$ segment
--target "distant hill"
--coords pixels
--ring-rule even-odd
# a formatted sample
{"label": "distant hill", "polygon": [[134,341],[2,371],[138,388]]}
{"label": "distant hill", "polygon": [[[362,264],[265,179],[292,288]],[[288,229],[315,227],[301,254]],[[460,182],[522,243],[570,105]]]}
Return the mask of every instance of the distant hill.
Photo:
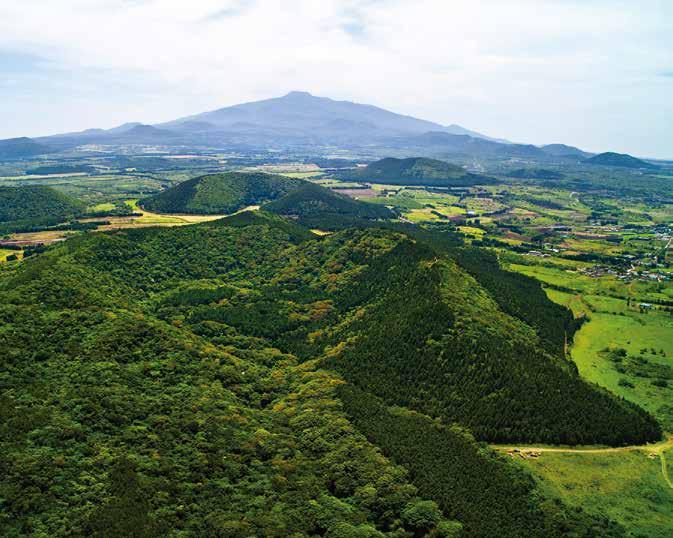
{"label": "distant hill", "polygon": [[0,140],[0,159],[11,159],[29,157],[50,152],[50,148],[26,137],[22,137],[20,138],[16,138]]}
{"label": "distant hill", "polygon": [[585,164],[631,168],[635,168],[658,169],[659,167],[655,165],[634,157],[630,155],[611,152],[606,152],[594,156],[584,161]]}
{"label": "distant hill", "polygon": [[576,147],[563,144],[549,144],[539,147],[543,152],[552,156],[561,157],[572,157],[587,158],[592,156],[592,154],[584,151]]}
{"label": "distant hill", "polygon": [[280,197],[301,185],[300,180],[265,173],[245,172],[230,172],[203,176],[186,181],[142,201],[142,206],[148,210],[166,213],[205,214],[220,214],[231,213],[250,205],[257,205]]}
{"label": "distant hill", "polygon": [[363,202],[312,183],[305,182],[301,186],[275,201],[266,204],[263,209],[281,215],[299,217],[311,217],[331,215],[337,215],[368,219],[392,218],[395,214],[385,206]]}
{"label": "distant hill", "polygon": [[12,221],[26,221],[36,219],[56,219],[64,220],[75,215],[84,209],[84,205],[77,200],[46,186],[26,186],[22,187],[0,187],[0,223],[6,223]]}
{"label": "distant hill", "polygon": [[494,183],[494,179],[480,176],[466,172],[462,167],[438,160],[421,157],[403,159],[391,158],[385,158],[370,164],[364,168],[353,172],[345,173],[350,177],[373,183],[437,186],[461,186]]}

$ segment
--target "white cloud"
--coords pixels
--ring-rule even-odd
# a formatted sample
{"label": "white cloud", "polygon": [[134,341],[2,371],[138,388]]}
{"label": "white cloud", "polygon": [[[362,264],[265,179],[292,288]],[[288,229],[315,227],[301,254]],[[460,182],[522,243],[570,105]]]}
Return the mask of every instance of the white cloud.
{"label": "white cloud", "polygon": [[[673,107],[668,103],[673,82],[660,74],[673,69],[672,46],[673,7],[665,1],[627,2],[600,0],[578,2],[555,0],[417,0],[413,2],[393,0],[191,0],[4,0],[0,5],[0,47],[40,56],[72,74],[76,97],[101,106],[99,113],[72,119],[74,128],[128,120],[157,121],[248,100],[278,95],[295,88],[319,94],[367,102],[447,123],[455,122],[499,136],[534,142],[562,141],[599,149],[637,143],[636,151],[673,154],[673,146],[657,147],[644,135],[654,121],[673,123]],[[67,98],[67,79],[61,76],[55,106]],[[618,138],[609,119],[619,116],[626,126]],[[652,105],[660,109],[656,119],[645,116]],[[66,128],[43,121],[47,130]],[[638,133],[630,140],[624,130]],[[143,118],[129,116],[142,110]]]}

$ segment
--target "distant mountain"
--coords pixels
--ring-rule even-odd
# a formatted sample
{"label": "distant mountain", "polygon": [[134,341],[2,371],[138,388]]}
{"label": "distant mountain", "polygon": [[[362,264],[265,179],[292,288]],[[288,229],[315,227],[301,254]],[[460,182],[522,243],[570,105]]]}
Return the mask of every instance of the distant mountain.
{"label": "distant mountain", "polygon": [[49,187],[43,186],[23,186],[21,187],[0,187],[0,223],[5,223],[13,221],[29,221],[35,219],[51,219],[64,220],[75,215],[84,209],[84,205],[78,201]]}
{"label": "distant mountain", "polygon": [[205,214],[222,214],[231,213],[250,205],[256,205],[276,199],[299,187],[303,182],[299,180],[277,175],[262,173],[229,172],[202,176],[186,181],[142,201],[142,206],[148,210],[166,213]]}
{"label": "distant mountain", "polygon": [[420,157],[402,159],[392,158],[384,158],[354,172],[350,171],[345,173],[349,178],[374,183],[437,186],[461,186],[494,183],[494,179],[471,174],[459,166],[438,160]]}
{"label": "distant mountain", "polygon": [[30,138],[24,137],[16,138],[0,140],[0,159],[11,159],[28,157],[48,153],[50,148],[35,141]]}
{"label": "distant mountain", "polygon": [[145,140],[152,141],[160,141],[172,138],[177,138],[177,134],[168,130],[158,128],[150,125],[138,124],[127,130],[121,132],[117,136],[129,141],[141,141]]}
{"label": "distant mountain", "polygon": [[655,165],[634,157],[630,155],[611,152],[606,152],[594,156],[584,161],[585,164],[619,167],[639,169],[637,168],[658,169],[659,167]]}
{"label": "distant mountain", "polygon": [[391,210],[384,206],[359,201],[316,184],[304,182],[301,186],[278,199],[265,205],[264,210],[286,216],[299,217],[311,217],[333,215],[349,216],[364,219],[382,219],[391,218],[395,215]]}
{"label": "distant mountain", "polygon": [[441,131],[429,131],[421,134],[401,137],[387,141],[392,147],[407,148],[416,148],[420,150],[438,153],[447,153],[481,157],[506,158],[514,157],[519,158],[544,159],[549,156],[538,147],[531,145],[504,143],[463,134],[452,134]]}
{"label": "distant mountain", "polygon": [[119,134],[127,132],[135,128],[144,125],[139,122],[128,122],[118,126],[104,131],[105,133],[110,134]]}
{"label": "distant mountain", "polygon": [[182,132],[201,132],[215,130],[217,129],[217,126],[211,123],[203,121],[186,121],[179,124],[176,130]]}
{"label": "distant mountain", "polygon": [[391,112],[378,107],[314,96],[306,92],[293,91],[282,97],[235,105],[157,125],[158,127],[168,129],[180,129],[185,123],[204,122],[224,131],[239,131],[243,124],[248,129],[255,129],[281,131],[311,137],[328,138],[340,135],[347,135],[353,139],[366,136],[390,136],[408,133],[423,133],[431,130],[467,134],[481,138],[488,138],[481,134],[453,125],[446,127],[436,123]]}
{"label": "distant mountain", "polygon": [[550,144],[539,147],[543,152],[548,154],[552,156],[561,157],[572,157],[587,158],[592,156],[593,154],[584,151],[576,147],[563,144]]}
{"label": "distant mountain", "polygon": [[459,125],[455,124],[451,124],[443,128],[443,131],[449,134],[460,135],[466,135],[474,138],[478,138],[500,143],[507,144],[511,144],[511,142],[507,140],[503,139],[489,137],[474,131],[464,128]]}

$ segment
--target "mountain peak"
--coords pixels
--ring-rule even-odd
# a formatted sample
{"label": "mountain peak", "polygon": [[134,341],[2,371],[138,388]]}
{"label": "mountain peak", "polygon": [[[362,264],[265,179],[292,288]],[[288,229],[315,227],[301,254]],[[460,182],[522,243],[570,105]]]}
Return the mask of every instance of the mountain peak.
{"label": "mountain peak", "polygon": [[314,97],[311,93],[304,91],[291,91],[284,96],[286,98],[309,98]]}

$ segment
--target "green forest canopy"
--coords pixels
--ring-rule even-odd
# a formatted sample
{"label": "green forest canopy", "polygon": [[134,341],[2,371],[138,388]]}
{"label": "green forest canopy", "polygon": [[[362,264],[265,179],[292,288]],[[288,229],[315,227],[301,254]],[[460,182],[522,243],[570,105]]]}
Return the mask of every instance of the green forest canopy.
{"label": "green forest canopy", "polygon": [[[530,477],[475,441],[464,426],[469,426],[478,439],[623,444],[656,439],[662,434],[653,419],[643,411],[582,381],[556,347],[545,343],[560,337],[567,321],[543,322],[545,295],[516,285],[495,290],[470,264],[461,248],[421,231],[414,237],[391,228],[346,229],[321,239],[299,225],[272,214],[247,212],[208,223],[178,228],[149,228],[75,237],[0,273],[0,342],[4,351],[0,373],[0,496],[3,500],[0,528],[2,535],[287,536],[367,537],[458,536],[624,536],[619,526],[543,498]],[[526,301],[541,302],[536,308],[524,308]]]}
{"label": "green forest canopy", "polygon": [[226,214],[234,212],[251,205],[256,205],[279,198],[302,184],[302,180],[258,172],[227,172],[202,176],[185,181],[160,193],[143,200],[141,205],[147,210],[165,213],[203,214]]}

